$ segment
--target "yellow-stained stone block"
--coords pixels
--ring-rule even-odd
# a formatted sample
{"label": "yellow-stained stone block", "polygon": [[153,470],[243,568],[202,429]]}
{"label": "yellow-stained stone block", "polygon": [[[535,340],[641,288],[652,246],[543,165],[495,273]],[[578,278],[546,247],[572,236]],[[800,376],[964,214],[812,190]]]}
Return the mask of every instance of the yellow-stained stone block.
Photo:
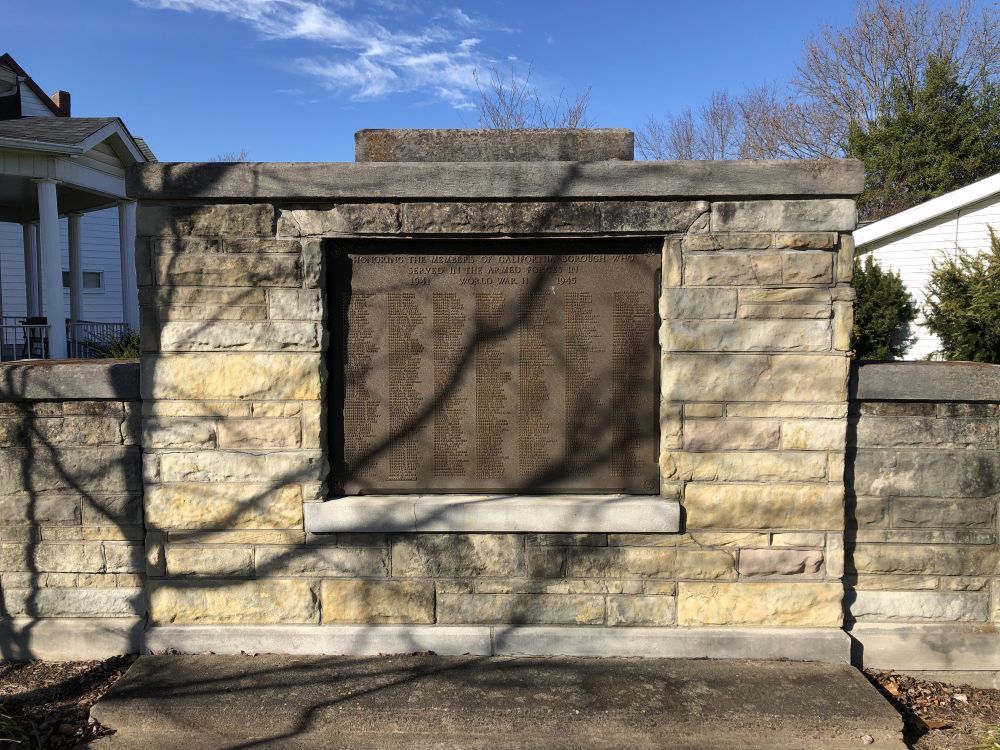
{"label": "yellow-stained stone block", "polygon": [[217,426],[218,444],[220,448],[299,448],[301,432],[300,419],[293,417],[287,418],[262,418],[227,420],[220,421]]}
{"label": "yellow-stained stone block", "polygon": [[752,402],[745,403],[729,403],[726,407],[726,415],[730,417],[751,418],[801,418],[824,419],[837,419],[847,417],[847,403],[828,404]]}
{"label": "yellow-stained stone block", "polygon": [[683,428],[685,450],[695,451],[732,450],[764,450],[777,448],[779,440],[779,423],[775,421],[759,420],[691,419],[686,419]]}
{"label": "yellow-stained stone block", "polygon": [[322,620],[323,624],[338,623],[401,624],[434,623],[434,584],[430,581],[345,580],[323,580],[321,584]]}
{"label": "yellow-stained stone block", "polygon": [[846,402],[850,359],[843,355],[803,354],[670,353],[665,353],[662,359],[662,398],[667,401],[721,401],[812,402]]}
{"label": "yellow-stained stone block", "polygon": [[683,627],[704,626],[811,627],[840,627],[842,623],[842,603],[843,588],[839,583],[813,582],[792,583],[750,582],[728,583],[692,583],[680,582],[678,586],[678,607],[677,624]]}
{"label": "yellow-stained stone block", "polygon": [[249,577],[253,571],[253,552],[252,548],[220,545],[184,545],[168,544],[166,548],[166,576]]}
{"label": "yellow-stained stone block", "polygon": [[672,596],[655,596],[619,595],[607,597],[607,624],[612,626],[617,625],[672,625],[675,621],[676,599]]}
{"label": "yellow-stained stone block", "polygon": [[852,302],[846,301],[839,301],[834,303],[833,331],[833,349],[845,352],[850,351],[851,347],[851,337],[854,319],[854,307]]}
{"label": "yellow-stained stone block", "polygon": [[822,483],[808,484],[724,484],[690,483],[685,488],[684,506],[687,514],[687,528],[692,529],[717,528],[738,529],[838,530],[844,527],[844,491],[842,485]]}
{"label": "yellow-stained stone block", "polygon": [[317,623],[319,618],[319,607],[311,582],[300,579],[277,579],[246,581],[210,580],[184,581],[157,579],[149,584],[150,619],[154,625],[177,624],[246,624]]}
{"label": "yellow-stained stone block", "polygon": [[781,426],[781,439],[780,448],[787,450],[841,450],[845,447],[847,426],[845,420],[817,419],[802,419],[783,422]]}
{"label": "yellow-stained stone block", "polygon": [[146,417],[250,417],[251,404],[244,401],[193,400],[159,400],[142,402],[142,414]]}
{"label": "yellow-stained stone block", "polygon": [[151,528],[166,529],[301,529],[303,523],[300,487],[294,485],[279,487],[256,484],[198,483],[147,485],[145,499],[146,524]]}
{"label": "yellow-stained stone block", "polygon": [[825,479],[827,475],[827,454],[812,452],[779,452],[757,451],[715,452],[698,453],[666,451],[661,457],[660,465],[663,478],[693,481],[804,481]]}
{"label": "yellow-stained stone block", "polygon": [[320,399],[322,357],[321,353],[220,353],[199,352],[143,357],[141,364],[141,389],[143,399],[239,400],[261,398],[276,400],[316,400]]}

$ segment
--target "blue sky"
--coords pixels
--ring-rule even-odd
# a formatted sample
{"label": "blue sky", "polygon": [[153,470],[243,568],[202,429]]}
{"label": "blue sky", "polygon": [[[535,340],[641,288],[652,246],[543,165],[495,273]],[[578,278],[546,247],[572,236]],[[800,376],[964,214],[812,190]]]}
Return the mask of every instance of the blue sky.
{"label": "blue sky", "polygon": [[595,126],[639,128],[649,114],[660,115],[698,104],[713,90],[783,80],[793,73],[803,38],[823,24],[844,25],[853,16],[853,0],[828,0],[822,3],[785,0],[670,2],[515,0],[459,0],[445,2],[386,0],[3,0],[2,45],[47,92],[60,88],[72,91],[74,116],[121,116],[132,132],[146,138],[161,160],[200,160],[245,148],[253,161],[352,161],[354,131],[367,127],[475,127],[473,70],[532,66],[534,82],[549,96],[592,87],[589,117]]}

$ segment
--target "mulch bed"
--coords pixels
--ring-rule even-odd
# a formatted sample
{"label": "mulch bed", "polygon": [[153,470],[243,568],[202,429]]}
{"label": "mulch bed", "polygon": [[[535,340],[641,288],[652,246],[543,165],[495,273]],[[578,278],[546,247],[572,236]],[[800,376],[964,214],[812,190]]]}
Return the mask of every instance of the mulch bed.
{"label": "mulch bed", "polygon": [[91,740],[113,733],[89,718],[89,709],[128,669],[135,657],[125,656],[102,661],[70,662],[0,662],[0,748],[26,748],[52,750],[67,750],[79,747]]}
{"label": "mulch bed", "polygon": [[904,719],[904,738],[909,746],[921,750],[1000,750],[1000,690],[981,689],[917,679],[910,676],[889,671],[865,670],[866,676],[885,697],[900,711]]}

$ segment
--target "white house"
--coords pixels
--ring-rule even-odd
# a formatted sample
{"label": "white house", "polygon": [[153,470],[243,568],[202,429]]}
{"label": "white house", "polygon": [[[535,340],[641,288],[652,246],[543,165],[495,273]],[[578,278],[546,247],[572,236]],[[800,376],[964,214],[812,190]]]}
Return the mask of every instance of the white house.
{"label": "white house", "polygon": [[[1000,232],[1000,173],[972,184],[858,229],[854,234],[857,255],[871,254],[881,267],[898,273],[910,293],[922,308],[925,301],[926,288],[932,269],[932,261],[953,254],[958,247],[977,254],[990,248],[990,226]],[[907,359],[919,360],[932,355],[940,348],[940,340],[921,325],[915,325],[916,341],[907,354]]]}
{"label": "white house", "polygon": [[[0,358],[89,356],[88,343],[138,325],[138,308],[134,261],[134,203],[127,199],[124,182],[125,169],[133,163],[155,160],[145,143],[131,135],[119,118],[80,118],[70,116],[70,95],[62,90],[48,97],[9,54],[0,56]],[[51,323],[66,320],[65,326]]]}

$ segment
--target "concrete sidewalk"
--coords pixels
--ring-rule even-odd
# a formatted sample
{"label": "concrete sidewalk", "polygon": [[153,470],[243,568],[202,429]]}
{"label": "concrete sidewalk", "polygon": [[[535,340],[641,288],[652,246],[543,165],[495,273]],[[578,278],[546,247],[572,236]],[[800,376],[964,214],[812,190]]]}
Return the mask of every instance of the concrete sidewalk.
{"label": "concrete sidewalk", "polygon": [[151,656],[139,658],[123,679],[90,711],[95,719],[119,732],[92,745],[100,750],[198,748],[350,748],[354,749],[497,748],[567,749],[572,748],[763,748],[776,749],[903,748],[900,716],[856,670],[847,666],[812,663],[657,659],[525,658],[408,656],[362,657],[260,656]]}

